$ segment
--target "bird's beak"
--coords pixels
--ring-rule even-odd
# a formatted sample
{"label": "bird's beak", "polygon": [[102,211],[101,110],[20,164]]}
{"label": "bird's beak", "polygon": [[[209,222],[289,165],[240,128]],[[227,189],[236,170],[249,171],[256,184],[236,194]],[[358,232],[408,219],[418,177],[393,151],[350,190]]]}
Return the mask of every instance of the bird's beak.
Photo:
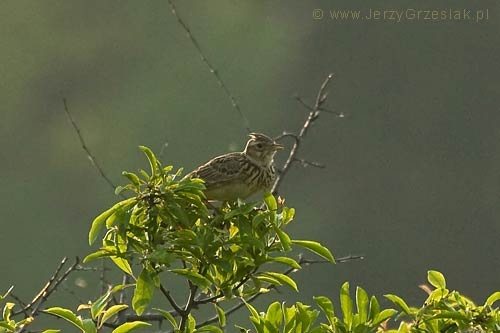
{"label": "bird's beak", "polygon": [[274,149],[276,150],[280,150],[284,149],[284,146],[281,144],[275,142],[273,145]]}

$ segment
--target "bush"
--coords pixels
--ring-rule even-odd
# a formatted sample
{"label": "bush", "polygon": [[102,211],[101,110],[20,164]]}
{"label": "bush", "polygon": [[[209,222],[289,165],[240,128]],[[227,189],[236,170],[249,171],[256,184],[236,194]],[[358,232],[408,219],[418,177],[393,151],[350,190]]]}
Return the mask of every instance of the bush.
{"label": "bush", "polygon": [[[400,309],[381,309],[378,300],[358,286],[354,299],[350,295],[349,284],[345,282],[340,291],[341,317],[336,315],[332,300],[323,296],[314,298],[316,308],[299,303],[288,307],[277,302],[272,303],[265,312],[260,313],[249,303],[258,296],[280,286],[286,286],[298,291],[296,283],[288,274],[300,268],[302,262],[291,257],[292,246],[302,246],[334,264],[334,259],[329,250],[317,242],[306,240],[293,240],[284,229],[294,218],[294,209],[285,206],[284,201],[267,193],[261,203],[227,202],[216,208],[205,200],[203,180],[181,177],[182,169],[174,172],[171,166],[163,167],[149,148],[141,147],[149,161],[150,171],[139,170],[139,174],[124,172],[130,184],[117,189],[117,194],[126,191],[133,194],[101,214],[93,221],[89,234],[90,245],[98,240],[103,231],[102,246],[83,260],[87,262],[100,258],[108,258],[122,271],[132,279],[131,283],[116,284],[95,301],[79,306],[78,312],[89,313],[83,317],[64,307],[53,307],[43,310],[48,314],[65,319],[85,333],[99,332],[106,328],[112,328],[114,333],[122,333],[150,326],[150,322],[160,317],[168,321],[175,332],[221,332],[226,325],[226,316],[244,306],[248,308],[254,331],[259,333],[290,332],[307,333],[336,332],[500,332],[499,308],[493,308],[493,303],[500,299],[500,292],[493,293],[481,307],[456,292],[447,290],[445,280],[440,272],[429,271],[428,280],[435,287],[421,308],[410,307],[397,295],[385,295]],[[12,312],[14,304],[9,302],[4,305],[3,319],[0,323],[0,332],[19,332],[32,322],[34,316],[22,311]],[[174,275],[186,280],[185,301],[180,304],[171,294],[168,283]],[[201,320],[193,315],[193,309],[203,306],[214,307],[215,317]],[[129,304],[119,302],[116,296],[130,290],[133,296]],[[150,309],[155,294],[165,306]],[[241,304],[224,309],[226,301],[238,299]],[[400,321],[398,329],[389,329],[389,322]],[[277,266],[268,264],[281,264],[287,268],[283,271],[276,271]],[[24,319],[17,321],[12,318],[24,314]],[[252,331],[237,325],[240,332]],[[45,333],[58,332],[46,329]],[[134,313],[127,311],[130,305]]]}

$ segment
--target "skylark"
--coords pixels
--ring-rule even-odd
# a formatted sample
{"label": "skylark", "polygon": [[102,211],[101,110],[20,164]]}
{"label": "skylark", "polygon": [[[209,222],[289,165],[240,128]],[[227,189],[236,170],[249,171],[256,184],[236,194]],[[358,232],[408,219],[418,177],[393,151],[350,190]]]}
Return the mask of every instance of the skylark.
{"label": "skylark", "polygon": [[235,152],[216,157],[196,169],[186,176],[204,179],[206,188],[205,194],[208,200],[227,201],[234,201],[238,199],[245,199],[254,194],[271,189],[276,177],[276,173],[273,164],[273,160],[275,153],[279,150],[283,149],[283,146],[264,134],[256,133],[250,133],[248,142],[243,152]]}

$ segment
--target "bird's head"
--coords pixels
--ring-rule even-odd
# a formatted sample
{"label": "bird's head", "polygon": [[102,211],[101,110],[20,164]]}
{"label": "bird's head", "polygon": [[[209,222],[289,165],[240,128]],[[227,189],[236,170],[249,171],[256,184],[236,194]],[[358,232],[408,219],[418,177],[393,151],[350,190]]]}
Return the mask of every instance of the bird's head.
{"label": "bird's head", "polygon": [[271,138],[263,134],[259,133],[250,133],[249,136],[250,138],[247,143],[244,152],[253,160],[258,164],[266,167],[272,164],[275,153],[279,150],[283,149],[284,146],[276,142]]}

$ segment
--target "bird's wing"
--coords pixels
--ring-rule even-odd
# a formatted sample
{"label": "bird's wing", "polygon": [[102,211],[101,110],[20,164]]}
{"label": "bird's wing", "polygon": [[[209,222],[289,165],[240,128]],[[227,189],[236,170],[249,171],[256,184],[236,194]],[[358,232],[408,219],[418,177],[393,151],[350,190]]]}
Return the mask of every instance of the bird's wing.
{"label": "bird's wing", "polygon": [[242,167],[245,157],[240,153],[232,153],[220,156],[213,159],[198,168],[189,174],[189,176],[203,179],[207,187],[216,186],[235,180],[241,176]]}

